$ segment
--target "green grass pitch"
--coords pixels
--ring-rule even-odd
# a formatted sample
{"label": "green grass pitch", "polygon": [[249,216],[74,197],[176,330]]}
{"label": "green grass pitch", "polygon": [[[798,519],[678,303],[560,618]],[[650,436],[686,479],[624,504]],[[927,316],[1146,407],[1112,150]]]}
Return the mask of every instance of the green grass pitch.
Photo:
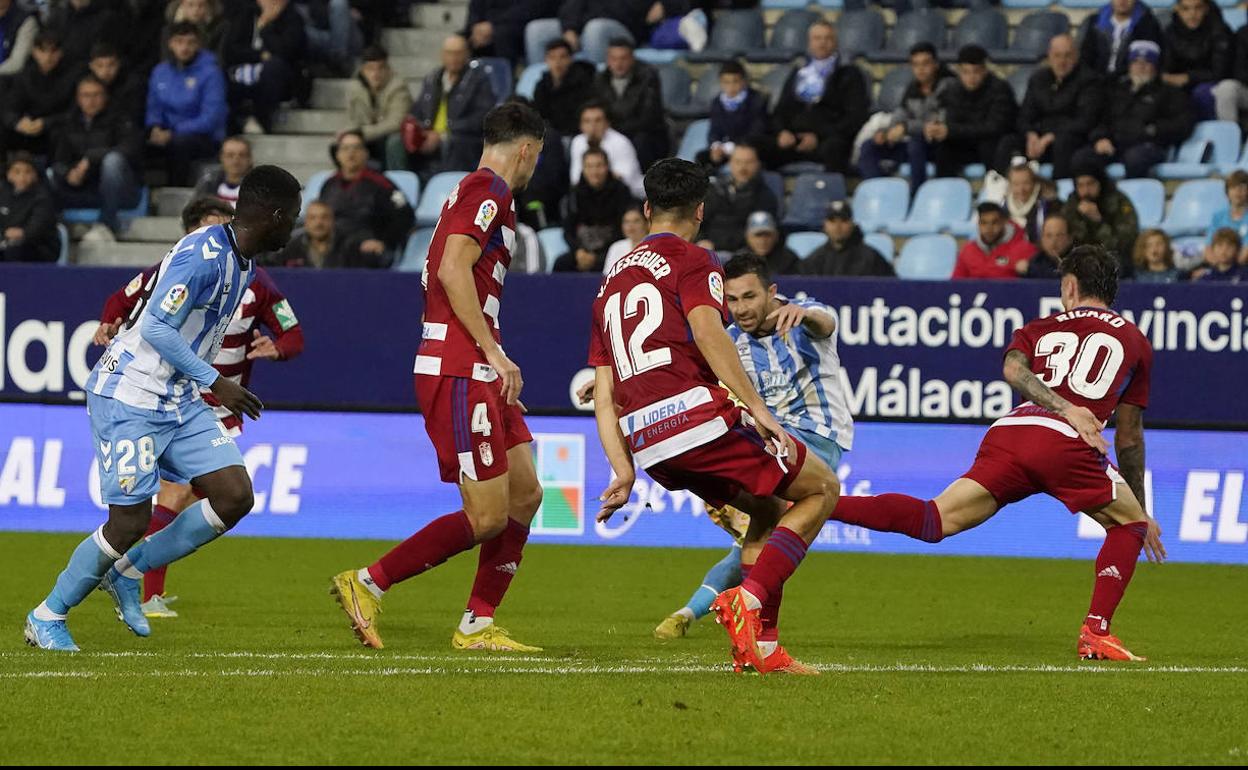
{"label": "green grass pitch", "polygon": [[806,763],[1150,763],[1243,764],[1248,761],[1248,568],[1229,566],[1140,564],[1114,628],[1149,664],[1082,663],[1073,650],[1092,584],[1092,564],[1072,561],[812,553],[786,589],[781,638],[796,657],[826,668],[821,678],[735,676],[727,669],[726,636],[706,619],[683,641],[662,644],[649,636],[656,622],[682,603],[718,551],[531,546],[499,620],[521,640],[546,647],[542,654],[513,658],[453,652],[448,641],[469,589],[475,557],[464,556],[392,590],[380,622],[386,650],[360,648],[327,592],[331,573],[370,562],[389,545],[380,542],[225,538],[170,570],[170,592],[181,596],[178,620],[154,620],[151,638],[136,639],[116,620],[106,596],[97,592],[71,616],[71,629],[85,652],[74,656],[30,650],[20,640],[23,615],[43,596],[80,536],[0,533],[0,561],[7,566],[0,619],[0,757],[5,764],[289,763],[381,764],[644,763],[736,765]]}

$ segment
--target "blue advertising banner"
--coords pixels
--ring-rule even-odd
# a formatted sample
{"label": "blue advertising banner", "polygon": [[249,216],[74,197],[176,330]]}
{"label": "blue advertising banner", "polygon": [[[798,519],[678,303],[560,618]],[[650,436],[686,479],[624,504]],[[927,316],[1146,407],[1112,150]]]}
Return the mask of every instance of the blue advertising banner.
{"label": "blue advertising banner", "polygon": [[[419,414],[388,414],[268,412],[239,439],[255,486],[255,510],[236,530],[237,534],[306,537],[403,539],[434,518],[461,506],[456,488],[439,482],[436,459]],[[598,497],[611,475],[590,417],[531,417],[536,467],[546,491],[533,531],[534,542],[727,548],[730,538],[707,519],[701,502],[686,492],[668,492],[641,474],[629,505],[606,524],[594,523]],[[1154,430],[1147,432],[1147,496],[1173,561],[1248,563],[1248,516],[1243,495],[1248,459],[1248,433]],[[87,417],[82,406],[0,404],[0,530],[88,532],[104,520]],[[1104,533],[1089,517],[1070,515],[1060,503],[1043,495],[1006,508],[983,526],[934,545],[830,522],[814,546],[829,551],[1093,558]],[[859,424],[854,446],[837,469],[846,493],[860,495],[893,491],[931,498],[969,467],[985,428],[973,425]]]}
{"label": "blue advertising banner", "polygon": [[[781,291],[818,298],[838,311],[841,356],[851,408],[858,418],[977,420],[996,418],[1007,412],[1013,395],[1001,375],[1001,354],[1015,330],[1031,319],[1059,311],[1056,281],[926,282],[786,277],[780,280]],[[305,331],[306,351],[292,362],[257,364],[252,388],[269,405],[289,407],[413,409],[411,372],[421,328],[422,296],[418,273],[273,270],[274,279],[288,297]],[[1244,287],[1213,285],[1146,285],[1123,283],[1117,305],[1152,342],[1155,354],[1149,424],[1248,428],[1248,402],[1241,387],[1248,373],[1248,324]],[[0,397],[30,400],[82,399],[81,388],[101,350],[90,343],[105,297],[134,277],[131,270],[0,264]],[[585,367],[590,309],[600,281],[590,275],[509,275],[501,318],[506,351],[524,370],[526,405],[535,410],[572,410],[576,379]]]}

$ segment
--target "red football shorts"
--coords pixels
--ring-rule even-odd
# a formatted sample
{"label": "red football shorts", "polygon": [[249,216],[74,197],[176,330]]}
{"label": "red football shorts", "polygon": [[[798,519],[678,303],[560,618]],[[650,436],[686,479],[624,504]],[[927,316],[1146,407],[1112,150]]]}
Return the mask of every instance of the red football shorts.
{"label": "red football shorts", "polygon": [[508,471],[507,451],[515,446],[533,441],[519,406],[507,406],[501,395],[501,378],[488,383],[466,377],[414,375],[418,402],[425,419],[425,426],[437,454],[441,480],[458,484],[464,479],[483,481],[500,476]]}

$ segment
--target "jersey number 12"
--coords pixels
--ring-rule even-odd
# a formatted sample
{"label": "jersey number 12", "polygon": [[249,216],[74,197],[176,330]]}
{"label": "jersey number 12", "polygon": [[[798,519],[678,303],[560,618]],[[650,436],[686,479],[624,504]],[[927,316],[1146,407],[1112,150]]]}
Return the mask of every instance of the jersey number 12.
{"label": "jersey number 12", "polygon": [[[633,287],[622,301],[620,292],[613,294],[606,302],[604,308],[604,326],[611,343],[616,369],[620,380],[625,380],[633,376],[671,363],[671,350],[665,347],[650,351],[643,350],[643,344],[660,327],[663,317],[663,303],[659,289],[651,283],[642,283]],[[623,319],[640,315],[641,319],[635,327],[626,344],[623,335]]]}

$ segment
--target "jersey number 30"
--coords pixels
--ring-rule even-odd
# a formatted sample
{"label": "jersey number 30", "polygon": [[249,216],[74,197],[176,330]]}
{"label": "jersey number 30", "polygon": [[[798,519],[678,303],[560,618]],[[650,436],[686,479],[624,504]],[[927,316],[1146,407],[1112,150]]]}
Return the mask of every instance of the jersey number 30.
{"label": "jersey number 30", "polygon": [[[604,309],[604,325],[611,342],[615,364],[619,378],[625,380],[637,374],[670,364],[672,359],[670,349],[665,347],[650,351],[643,350],[643,344],[660,327],[663,317],[663,304],[659,289],[654,284],[642,283],[632,288],[621,303],[621,293],[614,294],[606,301]],[[626,344],[623,335],[623,319],[642,315]]]}
{"label": "jersey number 30", "polygon": [[1103,398],[1117,375],[1124,359],[1124,352],[1121,342],[1114,336],[1099,331],[1082,339],[1075,333],[1057,331],[1043,335],[1036,343],[1035,352],[1038,357],[1044,357],[1047,371],[1039,375],[1041,382],[1050,387],[1058,386],[1064,381],[1074,393],[1092,400]]}

